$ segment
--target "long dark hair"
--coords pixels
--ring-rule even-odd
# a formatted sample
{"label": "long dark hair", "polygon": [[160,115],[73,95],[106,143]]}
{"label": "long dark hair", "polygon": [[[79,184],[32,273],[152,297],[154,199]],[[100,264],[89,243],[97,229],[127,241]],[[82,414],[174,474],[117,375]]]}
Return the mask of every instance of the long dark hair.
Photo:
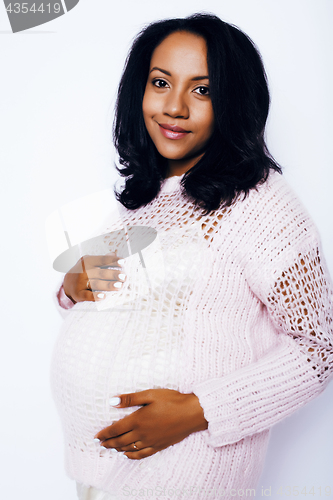
{"label": "long dark hair", "polygon": [[126,61],[118,92],[114,125],[114,143],[119,155],[119,172],[126,180],[122,192],[116,192],[117,199],[128,209],[135,209],[147,204],[156,197],[167,171],[167,160],[159,154],[146,129],[143,118],[142,103],[153,50],[169,35],[176,31],[186,31],[201,36],[206,40],[208,51],[209,86],[215,120],[215,129],[203,156],[182,178],[183,192],[207,212],[232,203],[242,194],[246,196],[251,188],[266,180],[271,169],[281,172],[280,168],[268,151],[264,138],[264,134],[270,101],[266,75],[260,54],[251,39],[239,29],[210,14],[195,14],[186,18],[164,20],[152,23],[142,30],[135,39]]}

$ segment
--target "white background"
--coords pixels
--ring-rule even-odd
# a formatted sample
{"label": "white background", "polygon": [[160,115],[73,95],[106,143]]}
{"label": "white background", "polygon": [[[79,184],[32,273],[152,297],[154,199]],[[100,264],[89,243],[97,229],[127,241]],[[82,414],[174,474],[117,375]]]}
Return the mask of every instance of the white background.
{"label": "white background", "polygon": [[[332,0],[179,0],[164,2],[149,0],[82,0],[71,12],[49,23],[18,34],[12,34],[3,4],[0,5],[1,117],[1,160],[2,271],[1,284],[2,298],[1,399],[1,498],[13,500],[70,500],[76,498],[74,483],[64,476],[62,434],[49,387],[49,368],[52,349],[62,320],[52,303],[52,294],[60,278],[52,268],[45,235],[45,223],[52,212],[74,200],[86,196],[85,209],[89,211],[93,194],[106,188],[111,188],[116,177],[113,169],[114,155],[111,139],[112,107],[124,60],[133,37],[145,23],[165,17],[179,17],[203,10],[212,12],[243,29],[260,47],[268,73],[272,96],[272,105],[267,135],[270,150],[284,168],[285,175],[303,201],[318,226],[330,271],[333,276],[332,191],[332,170],[330,144],[332,137],[332,27],[333,15]],[[306,498],[320,498],[319,487],[333,487],[332,447],[333,389],[332,383],[325,393],[302,410],[273,429],[266,465],[256,496],[261,496],[261,486],[271,489],[271,498],[280,499],[277,490],[281,485],[285,494],[288,486],[315,487],[316,495]]]}

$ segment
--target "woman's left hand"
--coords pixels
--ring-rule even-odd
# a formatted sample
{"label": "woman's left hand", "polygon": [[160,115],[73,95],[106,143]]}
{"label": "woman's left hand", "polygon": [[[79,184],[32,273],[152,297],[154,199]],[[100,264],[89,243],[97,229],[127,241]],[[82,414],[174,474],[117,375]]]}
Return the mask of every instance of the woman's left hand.
{"label": "woman's left hand", "polygon": [[163,389],[153,389],[135,393],[119,395],[121,402],[114,407],[121,408],[143,405],[138,410],[100,431],[95,437],[99,439],[105,448],[114,448],[118,451],[123,451],[126,456],[131,459],[142,459],[183,440],[191,433],[207,429],[208,424],[204,417],[203,410],[196,395],[192,394],[183,394],[175,390]]}

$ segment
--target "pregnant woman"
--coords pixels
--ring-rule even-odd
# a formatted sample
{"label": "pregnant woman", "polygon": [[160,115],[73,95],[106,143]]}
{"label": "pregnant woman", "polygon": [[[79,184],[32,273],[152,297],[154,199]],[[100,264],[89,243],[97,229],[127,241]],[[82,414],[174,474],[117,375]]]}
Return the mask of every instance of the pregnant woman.
{"label": "pregnant woman", "polygon": [[[55,349],[52,366],[52,387],[64,429],[67,473],[76,481],[80,500],[105,500],[129,498],[189,498],[198,500],[252,496],[263,468],[270,428],[323,391],[333,370],[332,290],[313,222],[281,175],[281,169],[268,152],[263,138],[269,107],[269,95],[262,60],[252,41],[242,31],[209,14],[198,14],[187,18],[162,21],[149,25],[138,35],[131,49],[119,87],[114,132],[124,186],[118,194],[119,218],[110,218],[101,237],[86,245],[87,253],[66,275],[57,299],[67,314]],[[120,235],[125,235],[130,248],[127,252]]]}

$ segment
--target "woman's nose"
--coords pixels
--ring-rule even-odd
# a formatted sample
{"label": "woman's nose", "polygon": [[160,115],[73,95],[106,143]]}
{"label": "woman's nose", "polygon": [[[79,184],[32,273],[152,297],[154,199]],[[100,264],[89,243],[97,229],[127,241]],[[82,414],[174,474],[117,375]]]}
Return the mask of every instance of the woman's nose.
{"label": "woman's nose", "polygon": [[189,109],[187,104],[186,99],[182,92],[177,91],[173,90],[169,92],[166,98],[164,106],[164,113],[175,118],[189,118]]}

